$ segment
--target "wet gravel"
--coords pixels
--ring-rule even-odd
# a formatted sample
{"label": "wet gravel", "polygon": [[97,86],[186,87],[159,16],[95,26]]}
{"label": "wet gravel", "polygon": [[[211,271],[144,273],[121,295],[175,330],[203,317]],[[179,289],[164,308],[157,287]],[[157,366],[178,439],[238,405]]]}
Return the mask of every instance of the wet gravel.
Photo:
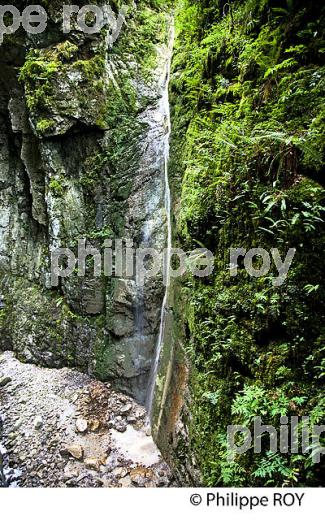
{"label": "wet gravel", "polygon": [[0,469],[0,485],[12,487],[166,487],[174,485],[170,470],[162,458],[152,439],[145,409],[126,396],[112,390],[110,386],[71,369],[47,369],[19,362],[10,351],[0,354],[0,451],[3,462],[3,476]]}

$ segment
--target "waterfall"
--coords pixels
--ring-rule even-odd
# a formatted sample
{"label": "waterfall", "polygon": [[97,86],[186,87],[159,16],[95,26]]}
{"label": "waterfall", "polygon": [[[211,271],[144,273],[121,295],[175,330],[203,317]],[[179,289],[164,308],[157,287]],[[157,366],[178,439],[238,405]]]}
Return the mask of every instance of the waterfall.
{"label": "waterfall", "polygon": [[160,101],[160,105],[161,113],[165,115],[166,119],[166,131],[163,144],[164,164],[165,201],[165,208],[167,220],[167,247],[165,251],[164,266],[165,270],[164,277],[166,287],[161,309],[160,328],[148,386],[146,405],[148,411],[149,419],[151,416],[154,397],[155,385],[158,372],[161,352],[163,346],[165,325],[167,311],[168,293],[170,282],[170,266],[172,243],[171,198],[168,167],[170,150],[171,120],[169,98],[169,89],[171,70],[172,53],[174,41],[174,26],[172,23],[168,52],[166,79],[163,94]]}

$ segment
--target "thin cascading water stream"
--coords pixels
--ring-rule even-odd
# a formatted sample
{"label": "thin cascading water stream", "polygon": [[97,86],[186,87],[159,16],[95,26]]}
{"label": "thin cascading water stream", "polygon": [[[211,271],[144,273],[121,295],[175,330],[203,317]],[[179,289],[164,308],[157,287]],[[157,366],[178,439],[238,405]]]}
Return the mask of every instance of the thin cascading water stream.
{"label": "thin cascading water stream", "polygon": [[164,264],[165,268],[164,278],[166,288],[161,309],[160,328],[153,361],[149,382],[146,403],[149,418],[151,418],[152,409],[154,398],[156,380],[159,368],[159,363],[164,340],[165,324],[166,320],[168,297],[168,291],[170,283],[170,266],[172,243],[172,230],[171,207],[171,197],[169,181],[169,173],[168,169],[170,150],[171,120],[169,98],[169,88],[171,72],[171,67],[172,53],[174,41],[174,27],[172,24],[168,53],[166,81],[164,91],[160,103],[161,112],[166,116],[166,132],[163,145],[164,151],[164,172],[165,194],[165,207],[167,222],[167,247],[165,250]]}

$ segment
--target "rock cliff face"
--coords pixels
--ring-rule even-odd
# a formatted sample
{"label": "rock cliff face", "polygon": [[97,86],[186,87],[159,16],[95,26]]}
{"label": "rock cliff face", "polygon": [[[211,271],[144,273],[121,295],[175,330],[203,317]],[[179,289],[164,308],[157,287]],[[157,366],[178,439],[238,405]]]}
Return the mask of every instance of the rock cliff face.
{"label": "rock cliff face", "polygon": [[[153,247],[160,251],[164,248],[166,233],[166,216],[164,210],[163,137],[165,130],[165,114],[160,112],[159,100],[165,87],[170,19],[167,12],[155,6],[155,2],[124,2],[128,8],[119,37],[113,46],[106,26],[99,34],[87,35],[73,25],[70,34],[62,33],[62,2],[43,2],[49,17],[46,31],[38,36],[27,35],[22,29],[4,40],[1,51],[0,116],[0,292],[4,308],[0,309],[1,348],[17,351],[19,359],[52,367],[75,366],[102,379],[113,379],[119,388],[143,402],[157,335],[163,291],[161,277],[145,282],[149,285],[138,289],[135,278],[123,269],[114,276],[94,276],[94,267],[89,256],[86,263],[86,276],[80,277],[76,271],[53,287],[51,281],[51,255],[58,248],[69,248],[77,255],[78,240],[85,239],[86,246],[96,248],[104,255],[104,244],[112,247],[115,260],[119,253],[115,240],[123,240],[119,247],[125,252],[126,240],[133,241],[135,247]],[[118,5],[113,1],[114,17],[118,17]],[[22,10],[28,2],[20,2],[18,7]]]}
{"label": "rock cliff face", "polygon": [[[103,380],[112,380],[115,387],[144,404],[159,327],[164,290],[161,274],[147,280],[142,288],[125,264],[111,276],[93,274],[99,256],[112,252],[114,264],[134,246],[162,250],[166,244],[167,222],[164,206],[164,139],[167,123],[161,100],[166,84],[171,19],[168,5],[176,5],[176,36],[171,80],[172,132],[169,174],[173,195],[173,244],[188,252],[202,245],[212,252],[216,261],[213,274],[201,280],[187,274],[173,283],[169,291],[163,345],[156,384],[152,418],[153,437],[181,483],[212,486],[321,485],[325,464],[312,465],[309,453],[271,456],[266,443],[260,454],[239,454],[229,463],[227,446],[227,426],[237,424],[252,427],[255,416],[278,429],[281,416],[309,416],[312,425],[324,424],[324,354],[325,292],[323,280],[324,228],[324,8],[316,2],[268,0],[184,0],[177,2],[124,0],[128,8],[117,42],[105,28],[98,34],[89,35],[79,30],[74,20],[70,34],[62,32],[62,1],[42,2],[50,16],[45,33],[29,37],[22,29],[4,39],[0,56],[0,349],[16,351],[19,360],[56,368],[73,367]],[[230,275],[230,248],[277,250],[283,259],[292,247],[296,255],[284,284],[275,288],[276,267],[257,279],[250,277],[242,260],[238,262],[236,278]],[[58,248],[69,248],[77,257],[83,245],[96,249],[95,259],[87,258],[84,277],[76,269],[53,285],[51,257]],[[111,2],[116,21],[122,1]],[[21,11],[29,1],[15,3]]]}
{"label": "rock cliff face", "polygon": [[[324,458],[316,465],[306,453],[270,453],[267,438],[260,454],[252,449],[229,462],[227,447],[227,426],[244,424],[253,433],[253,418],[259,416],[264,424],[272,425],[278,433],[281,416],[309,416],[311,424],[324,424],[324,330],[325,296],[323,280],[324,220],[324,60],[324,7],[317,3],[264,0],[235,1],[184,0],[178,4],[176,16],[176,37],[171,80],[172,136],[169,172],[174,201],[174,244],[190,252],[201,243],[215,255],[215,269],[211,276],[201,279],[187,275],[173,283],[169,296],[169,313],[156,389],[153,421],[155,438],[182,482],[188,484],[255,486],[321,485],[324,473]],[[277,272],[273,266],[266,275],[252,279],[239,259],[237,277],[230,276],[230,248],[259,248],[277,248],[284,259],[290,248],[296,248],[295,259],[281,288],[272,285]]]}

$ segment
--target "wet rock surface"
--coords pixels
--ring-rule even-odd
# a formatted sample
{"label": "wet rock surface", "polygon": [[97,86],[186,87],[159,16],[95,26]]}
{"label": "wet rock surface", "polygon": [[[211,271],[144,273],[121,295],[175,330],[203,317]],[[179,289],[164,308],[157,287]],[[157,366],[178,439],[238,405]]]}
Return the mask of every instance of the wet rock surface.
{"label": "wet rock surface", "polygon": [[2,432],[0,451],[3,459],[4,485],[14,487],[169,487],[173,482],[169,468],[163,460],[148,430],[146,411],[130,398],[113,391],[110,385],[93,380],[86,375],[70,369],[48,369],[20,363],[10,351],[0,354],[0,378],[10,378],[6,385],[0,388],[0,421]]}
{"label": "wet rock surface", "polygon": [[102,252],[105,239],[112,238],[113,261],[117,240],[125,252],[126,242],[134,248],[152,248],[162,254],[167,236],[165,204],[164,157],[167,116],[160,103],[166,87],[166,68],[170,57],[167,45],[170,17],[158,3],[125,1],[129,8],[118,42],[111,48],[106,28],[92,35],[77,31],[65,36],[60,29],[61,2],[48,2],[49,21],[46,31],[31,40],[25,31],[5,40],[1,48],[0,63],[4,71],[0,79],[0,297],[4,306],[0,311],[0,350],[14,350],[22,361],[53,368],[73,366],[102,380],[114,380],[115,387],[144,403],[159,327],[160,313],[164,292],[162,272],[144,281],[144,286],[138,287],[136,272],[130,273],[125,268],[113,269],[114,276],[97,276],[88,263],[84,277],[75,271],[57,283],[52,277],[52,252],[59,248],[67,248],[75,252],[79,239]]}

